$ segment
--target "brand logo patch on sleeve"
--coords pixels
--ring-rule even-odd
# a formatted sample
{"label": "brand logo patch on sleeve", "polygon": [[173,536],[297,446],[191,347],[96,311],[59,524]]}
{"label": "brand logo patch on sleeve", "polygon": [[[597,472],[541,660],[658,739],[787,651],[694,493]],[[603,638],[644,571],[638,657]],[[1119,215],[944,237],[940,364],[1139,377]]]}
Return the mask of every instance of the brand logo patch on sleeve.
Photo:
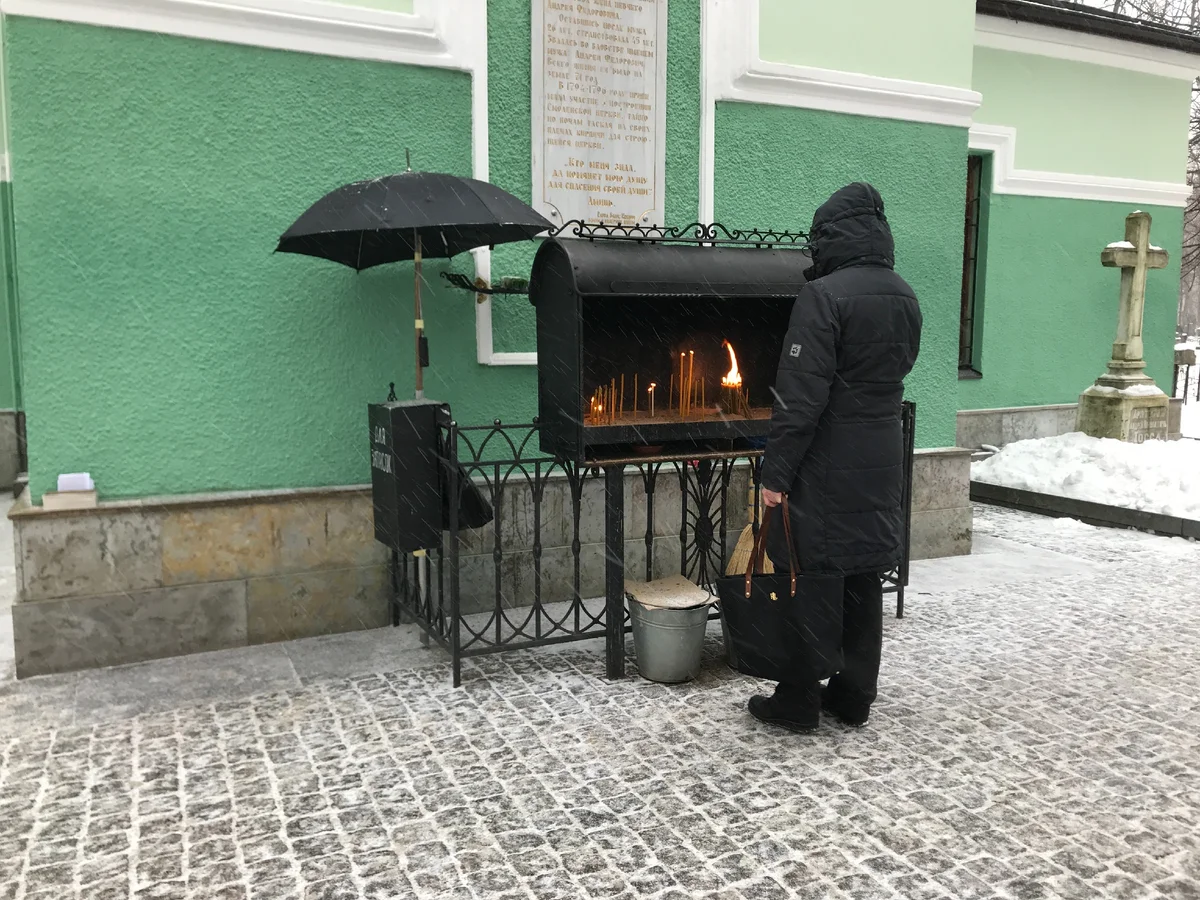
{"label": "brand logo patch on sleeve", "polygon": [[802,347],[797,343],[793,343],[790,348],[790,356],[793,358],[797,358],[800,356]]}

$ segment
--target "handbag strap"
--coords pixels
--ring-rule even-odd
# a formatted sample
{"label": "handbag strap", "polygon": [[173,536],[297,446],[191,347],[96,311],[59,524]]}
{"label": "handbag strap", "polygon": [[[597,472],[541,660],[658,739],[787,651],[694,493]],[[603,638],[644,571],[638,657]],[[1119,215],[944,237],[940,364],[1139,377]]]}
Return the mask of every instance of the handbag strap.
{"label": "handbag strap", "polygon": [[[766,539],[770,518],[764,515],[745,573],[745,598],[751,597],[752,575],[756,572],[762,575],[761,564],[765,554]],[[790,581],[790,597],[794,598],[797,585],[797,564],[790,526],[790,514],[787,494],[782,494],[781,510],[787,546]]]}

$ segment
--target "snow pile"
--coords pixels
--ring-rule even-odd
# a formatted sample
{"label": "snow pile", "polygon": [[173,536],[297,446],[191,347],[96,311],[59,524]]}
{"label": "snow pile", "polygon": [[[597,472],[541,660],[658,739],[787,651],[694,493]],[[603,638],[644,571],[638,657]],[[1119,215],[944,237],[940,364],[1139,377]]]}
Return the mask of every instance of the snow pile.
{"label": "snow pile", "polygon": [[1056,437],[1015,442],[1006,446],[996,456],[971,465],[972,479],[985,483],[1190,519],[1200,519],[1200,442],[1187,440],[1175,441],[1150,441],[1139,445],[1114,440],[1091,438],[1079,432]]}
{"label": "snow pile", "polygon": [[1156,384],[1136,384],[1121,388],[1096,384],[1087,389],[1089,393],[1095,394],[1116,395],[1128,397],[1150,397],[1167,396]]}

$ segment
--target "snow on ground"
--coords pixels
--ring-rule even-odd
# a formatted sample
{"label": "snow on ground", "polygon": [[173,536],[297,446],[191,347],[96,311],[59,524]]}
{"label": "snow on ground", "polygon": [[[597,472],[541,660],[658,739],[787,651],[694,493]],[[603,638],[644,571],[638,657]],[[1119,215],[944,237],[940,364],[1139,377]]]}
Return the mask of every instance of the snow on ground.
{"label": "snow on ground", "polygon": [[1186,438],[1200,439],[1200,403],[1194,400],[1190,403],[1185,403],[1181,411],[1181,434]]}
{"label": "snow on ground", "polygon": [[989,459],[972,464],[972,479],[1019,489],[1192,519],[1200,519],[1200,442],[1188,440],[1176,441],[1151,441],[1138,445],[1115,440],[1091,438],[1079,432],[1055,437],[1014,442]]}

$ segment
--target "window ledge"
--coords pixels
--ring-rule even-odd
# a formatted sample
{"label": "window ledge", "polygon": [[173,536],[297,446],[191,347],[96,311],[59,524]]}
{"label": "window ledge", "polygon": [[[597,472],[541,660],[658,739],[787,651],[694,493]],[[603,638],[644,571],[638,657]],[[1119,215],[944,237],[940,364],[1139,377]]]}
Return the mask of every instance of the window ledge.
{"label": "window ledge", "polygon": [[981,372],[969,367],[960,367],[958,371],[958,376],[959,380],[980,380],[983,376]]}

